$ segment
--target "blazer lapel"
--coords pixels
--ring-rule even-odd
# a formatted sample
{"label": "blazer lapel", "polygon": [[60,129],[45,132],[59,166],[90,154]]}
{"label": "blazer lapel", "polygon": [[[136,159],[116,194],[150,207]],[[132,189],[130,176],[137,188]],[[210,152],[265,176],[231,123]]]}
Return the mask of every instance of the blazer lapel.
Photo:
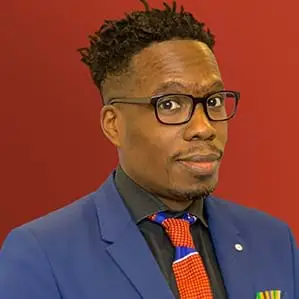
{"label": "blazer lapel", "polygon": [[95,195],[95,201],[97,208],[99,223],[103,240],[109,243],[106,249],[110,256],[121,269],[126,276],[139,293],[141,297],[150,299],[154,298],[175,299],[160,269],[147,244],[135,223],[133,221],[118,192],[114,183],[114,173],[113,173]]}
{"label": "blazer lapel", "polygon": [[206,208],[208,219],[208,223],[211,236],[215,251],[222,274],[229,299],[249,299],[254,297],[254,281],[252,276],[253,274],[253,262],[251,258],[250,246],[241,231],[238,230],[236,223],[238,220],[236,216],[232,211],[233,210],[229,203],[211,196],[206,199]]}

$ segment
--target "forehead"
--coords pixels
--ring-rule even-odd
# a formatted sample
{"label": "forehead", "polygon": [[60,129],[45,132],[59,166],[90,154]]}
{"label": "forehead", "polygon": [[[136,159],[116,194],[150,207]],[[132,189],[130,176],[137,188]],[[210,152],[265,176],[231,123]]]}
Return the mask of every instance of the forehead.
{"label": "forehead", "polygon": [[[222,83],[221,76],[215,56],[209,48],[203,43],[191,40],[174,40],[154,44],[143,50],[138,54],[133,57],[131,64],[134,75],[133,74],[134,88],[136,93],[141,96],[146,96],[156,94],[165,91],[170,88],[170,91],[182,91],[198,93],[205,92],[211,86],[218,85]],[[179,84],[172,84],[174,82]]]}

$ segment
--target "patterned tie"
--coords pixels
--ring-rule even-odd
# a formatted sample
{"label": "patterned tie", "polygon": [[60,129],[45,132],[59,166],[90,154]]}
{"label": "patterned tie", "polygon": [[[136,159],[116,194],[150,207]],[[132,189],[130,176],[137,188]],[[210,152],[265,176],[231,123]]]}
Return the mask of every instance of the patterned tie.
{"label": "patterned tie", "polygon": [[190,230],[190,225],[196,221],[196,217],[186,213],[181,218],[169,218],[162,211],[149,217],[149,219],[162,225],[169,237],[175,249],[175,258],[172,266],[176,281],[179,293],[181,299],[212,299],[213,297],[209,279],[202,260],[198,252],[196,251]]}

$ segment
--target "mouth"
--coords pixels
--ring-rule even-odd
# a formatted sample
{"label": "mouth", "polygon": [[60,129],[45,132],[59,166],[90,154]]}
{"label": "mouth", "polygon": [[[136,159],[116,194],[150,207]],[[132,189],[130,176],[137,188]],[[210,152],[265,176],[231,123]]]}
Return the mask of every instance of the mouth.
{"label": "mouth", "polygon": [[182,166],[189,171],[195,173],[199,175],[206,176],[212,175],[216,170],[219,164],[220,159],[219,155],[213,154],[209,154],[207,155],[197,155],[181,158],[176,161],[180,163],[181,167]]}

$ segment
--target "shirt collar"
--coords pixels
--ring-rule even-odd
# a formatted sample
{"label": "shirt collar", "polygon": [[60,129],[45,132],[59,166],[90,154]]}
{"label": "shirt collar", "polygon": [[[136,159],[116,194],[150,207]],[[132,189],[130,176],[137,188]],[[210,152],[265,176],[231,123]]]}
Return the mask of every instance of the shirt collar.
{"label": "shirt collar", "polygon": [[[145,190],[131,179],[124,171],[120,166],[118,166],[115,173],[115,177],[114,177],[116,186],[125,203],[131,214],[133,218],[137,224],[146,218],[158,212],[162,212],[169,211],[169,208],[158,198]],[[204,212],[204,199],[195,200],[192,204],[186,211],[190,213],[195,216],[208,228],[208,226]]]}

